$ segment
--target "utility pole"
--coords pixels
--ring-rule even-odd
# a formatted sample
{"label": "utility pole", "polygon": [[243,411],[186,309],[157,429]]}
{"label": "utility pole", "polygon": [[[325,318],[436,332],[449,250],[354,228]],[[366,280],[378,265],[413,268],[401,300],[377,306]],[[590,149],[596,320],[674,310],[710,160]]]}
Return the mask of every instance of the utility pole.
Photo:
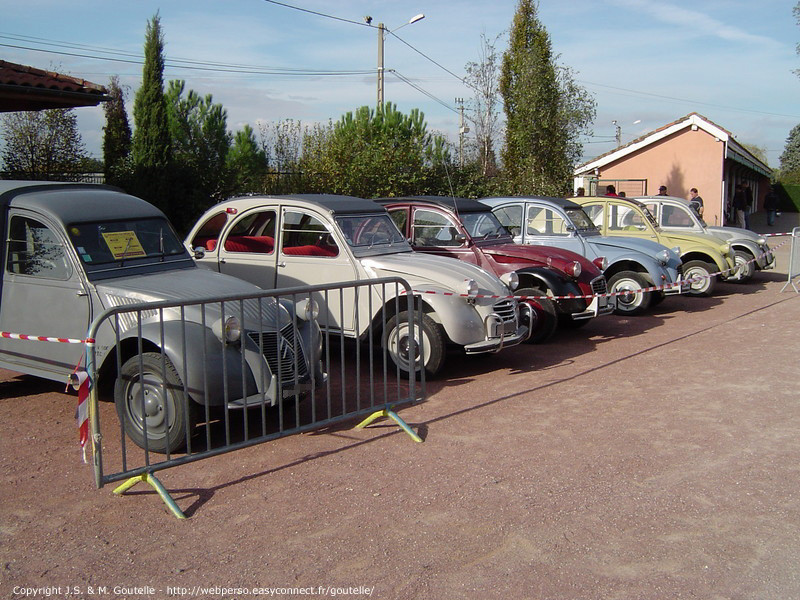
{"label": "utility pole", "polygon": [[384,23],[380,22],[377,26],[378,32],[378,62],[377,67],[378,71],[377,78],[377,105],[379,110],[383,110],[384,100],[384,86],[385,82],[384,75],[384,51],[385,29]]}
{"label": "utility pole", "polygon": [[460,168],[464,168],[463,142],[464,140],[464,135],[470,131],[469,127],[465,125],[464,118],[464,98],[455,98],[455,102],[458,106],[460,115],[459,128],[459,158]]}
{"label": "utility pole", "polygon": [[618,147],[620,147],[621,143],[621,128],[618,124],[616,120],[613,120],[612,123],[614,124],[615,128],[615,138],[617,146]]}

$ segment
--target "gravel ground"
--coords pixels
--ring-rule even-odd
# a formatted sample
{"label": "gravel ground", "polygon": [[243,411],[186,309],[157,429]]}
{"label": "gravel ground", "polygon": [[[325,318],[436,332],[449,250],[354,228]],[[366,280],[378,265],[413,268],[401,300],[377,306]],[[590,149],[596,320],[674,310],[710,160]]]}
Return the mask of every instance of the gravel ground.
{"label": "gravel ground", "polygon": [[[797,395],[800,294],[781,290],[787,280],[788,238],[776,238],[780,266],[745,285],[721,284],[713,298],[671,297],[642,318],[605,317],[540,346],[515,347],[495,356],[452,358],[441,377],[428,383],[428,400],[399,413],[426,441],[416,444],[388,420],[358,431],[350,423],[317,433],[300,435],[162,472],[158,476],[189,519],[176,520],[150,487],[140,483],[121,497],[95,487],[90,469],[80,461],[74,424],[75,394],[65,394],[63,386],[0,370],[0,475],[0,597],[121,598],[369,597],[383,599],[502,599],[800,598],[800,513],[797,482],[800,469],[800,403]],[[785,214],[776,230],[786,231],[790,224]]]}

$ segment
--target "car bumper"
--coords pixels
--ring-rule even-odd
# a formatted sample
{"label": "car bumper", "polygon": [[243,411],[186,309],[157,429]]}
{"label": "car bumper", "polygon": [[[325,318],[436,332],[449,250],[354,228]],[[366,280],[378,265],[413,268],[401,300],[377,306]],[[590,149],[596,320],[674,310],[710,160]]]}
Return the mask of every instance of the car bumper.
{"label": "car bumper", "polygon": [[776,261],[775,256],[769,246],[764,246],[761,250],[761,254],[757,257],[756,262],[757,267],[761,270],[765,270],[774,269],[776,265]]}
{"label": "car bumper", "polygon": [[573,320],[580,320],[592,318],[599,316],[613,313],[616,308],[616,297],[598,296],[594,296],[591,302],[584,311],[572,313],[570,315]]}
{"label": "car bumper", "polygon": [[[529,338],[531,333],[530,328],[524,325],[516,326],[516,323],[504,322],[495,312],[484,318],[484,326],[486,337],[483,341],[465,345],[464,349],[467,354],[473,354],[497,352],[506,347],[517,345]],[[529,323],[532,316],[530,306],[522,302],[519,309],[526,312],[525,320]]]}

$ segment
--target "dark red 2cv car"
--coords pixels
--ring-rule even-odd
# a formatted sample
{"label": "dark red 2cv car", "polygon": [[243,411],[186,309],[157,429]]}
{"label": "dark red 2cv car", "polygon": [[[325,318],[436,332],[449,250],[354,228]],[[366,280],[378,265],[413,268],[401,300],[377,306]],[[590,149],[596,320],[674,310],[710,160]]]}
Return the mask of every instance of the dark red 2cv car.
{"label": "dark red 2cv car", "polygon": [[614,299],[599,295],[607,293],[607,283],[602,271],[605,261],[601,256],[593,262],[572,251],[552,247],[514,244],[511,235],[498,220],[488,207],[475,200],[446,197],[421,196],[380,199],[375,201],[386,207],[399,229],[409,240],[414,250],[456,258],[473,263],[506,280],[509,274],[518,278],[517,296],[594,296],[586,298],[537,299],[530,302],[537,321],[531,324],[531,342],[543,342],[554,333],[559,323],[573,327],[585,324],[593,317],[614,312]]}

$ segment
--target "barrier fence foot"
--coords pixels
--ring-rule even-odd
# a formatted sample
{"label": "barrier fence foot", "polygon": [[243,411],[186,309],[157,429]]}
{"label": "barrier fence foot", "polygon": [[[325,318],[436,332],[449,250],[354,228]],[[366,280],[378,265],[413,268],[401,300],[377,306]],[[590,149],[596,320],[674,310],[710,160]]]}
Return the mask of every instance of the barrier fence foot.
{"label": "barrier fence foot", "polygon": [[356,428],[365,428],[371,424],[376,420],[380,418],[390,418],[396,422],[414,441],[420,443],[423,441],[421,437],[414,432],[409,425],[402,420],[392,409],[384,409],[373,413],[357,425]]}
{"label": "barrier fence foot", "polygon": [[156,477],[151,474],[146,473],[131,478],[113,490],[114,494],[120,495],[139,482],[144,482],[152,486],[176,518],[180,519],[186,519],[185,515],[180,509],[167,491]]}

